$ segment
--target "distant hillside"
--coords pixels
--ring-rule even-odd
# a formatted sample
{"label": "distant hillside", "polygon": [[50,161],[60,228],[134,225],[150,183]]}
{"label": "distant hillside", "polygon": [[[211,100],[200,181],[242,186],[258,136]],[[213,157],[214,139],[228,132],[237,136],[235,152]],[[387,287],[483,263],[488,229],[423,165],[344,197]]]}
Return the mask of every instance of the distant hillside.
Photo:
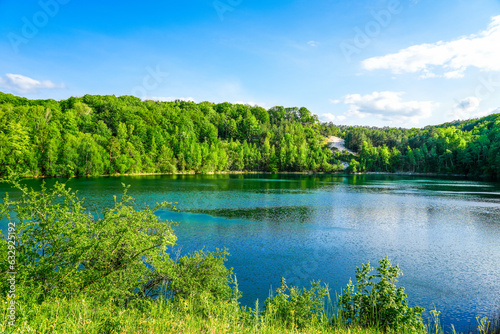
{"label": "distant hillside", "polygon": [[[274,107],[267,110],[262,107],[228,103],[192,102],[181,101],[169,102],[142,101],[132,96],[103,96],[91,95],[59,101],[51,100],[31,100],[0,92],[0,177],[14,171],[25,176],[73,176],[148,173],[168,173],[187,172],[204,173],[230,171],[302,172],[307,171],[333,172],[343,170],[345,162],[349,163],[348,171],[408,172],[460,174],[498,178],[500,174],[500,113],[479,119],[459,121],[417,129],[338,126],[321,122],[305,108]],[[346,147],[357,155],[345,151],[332,153],[327,138],[333,136],[344,138]]]}
{"label": "distant hillside", "polygon": [[329,172],[343,168],[324,142],[324,137],[320,134],[321,126],[316,116],[311,114],[306,108],[291,108],[275,107],[268,110],[261,107],[226,103],[217,104],[206,102],[198,103],[181,101],[169,102],[142,101],[138,98],[130,96],[96,96],[88,95],[78,98],[73,97],[63,101],[47,100],[30,100],[9,94],[0,93],[0,177],[13,171],[28,176],[75,176],[138,173],[165,173],[188,172],[204,173],[226,171],[320,171]]}
{"label": "distant hillside", "polygon": [[345,146],[359,153],[351,163],[350,170],[360,172],[366,171],[393,172],[399,171],[405,172],[461,174],[494,178],[500,178],[500,114],[494,114],[478,119],[452,122],[436,126],[428,126],[422,129],[407,129],[360,127],[338,127],[330,124],[331,131],[340,132],[345,139]]}

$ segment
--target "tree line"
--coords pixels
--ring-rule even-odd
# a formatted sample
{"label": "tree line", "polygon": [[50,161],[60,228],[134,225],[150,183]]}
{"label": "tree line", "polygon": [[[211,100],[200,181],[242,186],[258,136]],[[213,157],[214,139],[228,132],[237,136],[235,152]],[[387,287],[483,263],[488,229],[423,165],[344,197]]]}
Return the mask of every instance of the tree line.
{"label": "tree line", "polygon": [[165,173],[188,172],[204,173],[226,171],[264,171],[269,172],[292,171],[318,171],[329,172],[341,169],[340,165],[326,145],[317,116],[305,108],[274,107],[267,110],[262,107],[227,103],[216,104],[208,102],[197,103],[184,101],[164,102],[144,101],[132,96],[109,96],[87,95],[60,101],[50,100],[30,100],[9,94],[0,93],[0,175],[4,176],[13,171],[24,176],[77,176],[140,173]]}
{"label": "tree line", "polygon": [[345,138],[346,147],[359,153],[352,158],[349,169],[354,172],[372,171],[385,172],[393,172],[397,171],[427,173],[460,174],[475,176],[500,177],[500,114],[494,114],[478,119],[451,122],[436,126],[430,126],[420,129],[416,129],[361,127],[337,127],[330,123],[329,128]]}
{"label": "tree line", "polygon": [[[331,123],[322,123],[306,108],[286,108],[278,106],[269,109],[241,104],[178,101],[168,102],[143,101],[133,96],[112,96],[87,95],[60,101],[50,100],[31,100],[0,92],[0,177],[14,172],[26,176],[74,176],[146,173],[167,173],[188,172],[203,173],[233,171],[292,172],[333,172],[343,170],[342,161],[349,162],[348,172],[404,172],[460,174],[498,178],[500,174],[500,113],[482,118],[411,129],[383,127],[338,126]],[[346,147],[358,153],[354,155],[330,151],[325,141],[330,135],[345,138]]]}

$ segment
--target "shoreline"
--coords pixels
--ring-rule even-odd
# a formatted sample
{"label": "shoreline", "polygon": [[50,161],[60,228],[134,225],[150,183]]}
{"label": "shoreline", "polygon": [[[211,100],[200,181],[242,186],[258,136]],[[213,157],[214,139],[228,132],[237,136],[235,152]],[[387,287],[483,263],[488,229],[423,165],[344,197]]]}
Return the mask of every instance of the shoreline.
{"label": "shoreline", "polygon": [[[341,174],[343,173],[327,172],[316,172],[312,171],[296,172],[278,172],[276,173],[264,171],[223,171],[202,173],[191,171],[187,172],[165,173],[135,173],[113,174],[94,175],[72,176],[39,176],[27,175],[19,176],[19,178],[26,179],[40,179],[63,178],[83,178],[106,177],[136,176],[152,176],[175,175],[222,175],[226,174],[228,175],[235,174],[233,175],[254,174],[266,174],[270,175],[277,174],[292,174],[303,175],[326,174]],[[0,176],[0,179],[3,179],[7,176]]]}
{"label": "shoreline", "polygon": [[442,177],[446,176],[455,177],[472,177],[465,174],[451,174],[433,173],[429,173],[409,172],[393,172],[395,173],[387,172],[364,172],[359,174],[374,175],[393,175],[414,176],[433,176]]}
{"label": "shoreline", "polygon": [[[343,171],[331,172],[317,172],[313,171],[295,172],[285,171],[276,173],[264,171],[224,171],[201,173],[193,171],[187,172],[165,173],[136,173],[112,174],[76,176],[38,176],[28,175],[18,176],[22,179],[40,179],[63,178],[83,178],[106,177],[137,176],[153,176],[176,175],[243,175],[262,174],[271,175],[275,174],[304,175],[381,175],[408,176],[435,177],[452,177],[470,179],[488,179],[488,176],[473,176],[465,174],[454,174],[432,173],[404,172],[369,172],[347,173]],[[7,176],[1,176],[0,179],[3,179]]]}

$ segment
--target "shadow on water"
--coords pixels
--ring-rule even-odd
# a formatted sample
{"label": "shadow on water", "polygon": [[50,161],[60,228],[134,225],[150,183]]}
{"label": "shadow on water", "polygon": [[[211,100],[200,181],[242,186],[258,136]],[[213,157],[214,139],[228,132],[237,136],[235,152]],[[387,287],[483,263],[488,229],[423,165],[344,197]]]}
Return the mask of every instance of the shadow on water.
{"label": "shadow on water", "polygon": [[283,206],[281,207],[256,207],[250,208],[228,209],[195,210],[191,210],[187,212],[201,213],[216,217],[223,217],[229,219],[243,219],[254,222],[263,222],[279,224],[290,222],[290,221],[304,223],[314,223],[312,212],[313,208],[306,206]]}

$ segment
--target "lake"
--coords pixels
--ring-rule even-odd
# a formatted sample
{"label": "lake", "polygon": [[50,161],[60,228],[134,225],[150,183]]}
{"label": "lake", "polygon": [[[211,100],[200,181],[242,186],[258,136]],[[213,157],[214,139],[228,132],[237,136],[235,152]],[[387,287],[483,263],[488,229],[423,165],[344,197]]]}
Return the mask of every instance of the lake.
{"label": "lake", "polygon": [[[163,210],[156,213],[162,218],[176,221],[180,224],[174,228],[179,240],[173,251],[181,250],[183,254],[203,248],[208,251],[226,247],[231,254],[227,265],[234,268],[243,297],[241,303],[254,307],[257,297],[261,306],[272,288],[276,290],[283,275],[289,285],[308,286],[311,280],[319,280],[330,285],[333,297],[355,274],[356,267],[369,260],[374,267],[378,260],[387,254],[394,264],[398,262],[404,273],[399,282],[406,290],[411,306],[420,305],[428,310],[439,309],[446,330],[453,324],[457,330],[465,331],[471,322],[476,325],[475,316],[491,315],[500,308],[500,184],[456,179],[383,175],[263,175],[259,174],[233,175],[224,174],[85,178],[70,180],[68,184],[97,209],[112,203],[112,195],[121,193],[121,182],[131,185],[130,193],[138,203],[152,204],[163,201],[178,202],[179,214]],[[23,180],[37,189],[41,180]],[[0,183],[0,196],[8,189]],[[49,186],[56,181],[51,179],[46,181]]]}

